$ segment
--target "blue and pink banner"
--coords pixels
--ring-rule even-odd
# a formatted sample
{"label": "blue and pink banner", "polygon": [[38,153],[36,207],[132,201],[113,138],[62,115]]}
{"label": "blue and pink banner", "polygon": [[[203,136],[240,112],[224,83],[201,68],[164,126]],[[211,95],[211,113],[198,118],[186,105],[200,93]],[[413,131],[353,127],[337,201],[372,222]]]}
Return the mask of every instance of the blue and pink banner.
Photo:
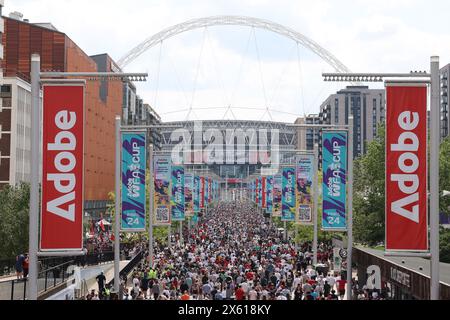
{"label": "blue and pink banner", "polygon": [[348,135],[346,131],[324,131],[323,134],[323,184],[323,201],[322,228],[329,231],[338,230],[345,230],[347,226],[346,215],[346,200],[347,154]]}
{"label": "blue and pink banner", "polygon": [[199,176],[195,176],[194,178],[193,191],[193,203],[194,213],[196,213],[200,212],[200,178]]}
{"label": "blue and pink banner", "polygon": [[262,181],[262,177],[258,177],[258,207],[261,208],[262,208],[263,202],[262,196],[263,192],[262,193],[263,188]]}
{"label": "blue and pink banner", "polygon": [[282,212],[281,221],[291,222],[295,221],[296,211],[296,172],[295,167],[284,167],[282,171]]}
{"label": "blue and pink banner", "polygon": [[123,132],[121,141],[122,145],[122,170],[121,215],[121,231],[126,232],[138,232],[145,231],[146,222],[145,218],[146,208],[146,186],[145,182],[146,172],[146,132]]}
{"label": "blue and pink banner", "polygon": [[266,191],[267,189],[266,198],[266,212],[272,215],[273,213],[273,195],[274,177],[272,176],[268,176],[266,180]]}
{"label": "blue and pink banner", "polygon": [[184,177],[184,168],[181,166],[172,166],[171,173],[172,186],[171,201],[171,219],[174,221],[185,221],[185,201],[184,190],[185,186]]}

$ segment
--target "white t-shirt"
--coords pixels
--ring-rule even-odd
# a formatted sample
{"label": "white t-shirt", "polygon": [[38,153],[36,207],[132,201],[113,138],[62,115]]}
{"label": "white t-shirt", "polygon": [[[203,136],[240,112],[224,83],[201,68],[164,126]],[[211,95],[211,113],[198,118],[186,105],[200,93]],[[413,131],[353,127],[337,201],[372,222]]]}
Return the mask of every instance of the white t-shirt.
{"label": "white t-shirt", "polygon": [[333,288],[336,282],[336,279],[332,276],[330,276],[326,278],[327,281],[329,285]]}
{"label": "white t-shirt", "polygon": [[249,300],[257,300],[258,295],[256,291],[257,290],[252,289],[251,291],[250,289],[249,296]]}
{"label": "white t-shirt", "polygon": [[241,287],[245,294],[247,294],[249,289],[248,284],[247,282],[242,282],[241,285]]}
{"label": "white t-shirt", "polygon": [[136,292],[136,287],[137,289],[138,291],[139,289],[140,282],[138,278],[133,278],[133,288]]}

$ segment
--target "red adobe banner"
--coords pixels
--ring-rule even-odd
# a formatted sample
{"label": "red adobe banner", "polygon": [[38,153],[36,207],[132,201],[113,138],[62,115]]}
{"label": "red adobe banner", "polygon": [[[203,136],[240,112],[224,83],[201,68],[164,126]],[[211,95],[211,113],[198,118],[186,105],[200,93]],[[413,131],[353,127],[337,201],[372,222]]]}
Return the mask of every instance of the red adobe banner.
{"label": "red adobe banner", "polygon": [[79,84],[75,85],[43,85],[43,142],[42,165],[42,190],[40,247],[41,251],[53,251],[82,250],[83,244],[82,224],[83,220],[83,166],[84,124],[84,85]]}
{"label": "red adobe banner", "polygon": [[265,208],[267,207],[266,194],[267,190],[266,189],[266,179],[267,179],[266,177],[262,177],[262,208],[266,209]]}
{"label": "red adobe banner", "polygon": [[200,208],[205,208],[205,200],[204,202],[205,194],[205,177],[200,177]]}
{"label": "red adobe banner", "polygon": [[411,84],[387,83],[386,152],[386,251],[428,251],[427,185],[427,89],[426,84],[417,83]]}

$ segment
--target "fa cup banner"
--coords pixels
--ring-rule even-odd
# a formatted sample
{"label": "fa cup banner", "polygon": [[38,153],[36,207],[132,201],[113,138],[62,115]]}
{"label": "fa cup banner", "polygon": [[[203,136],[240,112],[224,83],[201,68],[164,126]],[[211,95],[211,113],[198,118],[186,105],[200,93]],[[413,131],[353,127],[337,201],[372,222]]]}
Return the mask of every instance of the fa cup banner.
{"label": "fa cup banner", "polygon": [[122,132],[122,138],[121,142],[122,150],[122,168],[121,209],[121,232],[140,232],[145,231],[146,222],[145,218],[146,208],[146,132]]}
{"label": "fa cup banner", "polygon": [[193,216],[194,212],[193,201],[193,182],[194,184],[193,178],[194,178],[192,174],[186,172],[185,177],[185,210],[186,216]]}
{"label": "fa cup banner", "polygon": [[153,176],[154,190],[154,225],[170,225],[171,221],[171,210],[170,199],[171,193],[170,189],[171,167],[171,157],[162,155],[155,155],[153,158],[154,178]]}
{"label": "fa cup banner", "polygon": [[273,201],[273,217],[281,217],[282,213],[282,174],[278,174],[274,176]]}
{"label": "fa cup banner", "polygon": [[266,210],[267,213],[272,214],[273,212],[273,191],[274,177],[272,176],[268,176],[266,180],[266,186],[267,192],[266,201],[267,205]]}
{"label": "fa cup banner", "polygon": [[171,212],[172,210],[171,219],[174,221],[185,221],[185,208],[184,185],[185,185],[184,178],[184,168],[181,166],[172,166],[171,173],[172,171],[171,178],[172,179],[171,184],[172,191],[171,198]]}
{"label": "fa cup banner", "polygon": [[387,83],[386,138],[386,251],[412,251],[423,252],[429,249],[428,241],[427,186],[427,89],[426,84],[413,84]]}
{"label": "fa cup banner", "polygon": [[323,203],[322,226],[323,230],[345,230],[347,225],[346,216],[346,198],[347,194],[346,189],[347,167],[347,147],[348,135],[346,131],[324,131],[322,135],[323,139]]}
{"label": "fa cup banner", "polygon": [[295,221],[296,205],[296,192],[295,171],[295,167],[284,167],[282,171],[282,212],[281,221]]}
{"label": "fa cup banner", "polygon": [[258,180],[258,204],[259,208],[262,208],[262,200],[263,202],[262,196],[263,192],[262,191],[262,177],[259,177]]}
{"label": "fa cup banner", "polygon": [[83,184],[84,174],[83,169],[84,153],[84,83],[67,85],[53,85],[47,84],[43,85],[42,140],[42,185],[40,219],[40,251],[81,251],[83,247]]}
{"label": "fa cup banner", "polygon": [[297,215],[297,222],[301,224],[312,224],[312,209],[313,205],[312,192],[313,183],[314,167],[314,155],[301,155],[296,157],[297,171],[296,170],[297,178],[297,206],[298,210]]}
{"label": "fa cup banner", "polygon": [[196,213],[200,212],[200,177],[195,175],[194,180],[193,201],[194,212]]}

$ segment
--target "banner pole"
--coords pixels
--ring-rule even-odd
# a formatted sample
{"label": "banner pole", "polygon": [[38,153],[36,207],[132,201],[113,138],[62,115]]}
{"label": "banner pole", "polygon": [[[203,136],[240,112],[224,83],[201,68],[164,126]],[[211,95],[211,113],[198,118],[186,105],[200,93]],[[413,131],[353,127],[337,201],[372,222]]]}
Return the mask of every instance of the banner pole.
{"label": "banner pole", "polygon": [[439,57],[434,55],[431,59],[431,98],[430,143],[430,210],[429,214],[430,218],[430,253],[431,251],[430,296],[431,300],[440,300],[439,261],[439,196],[439,169],[440,125],[440,84]]}
{"label": "banner pole", "polygon": [[318,172],[318,145],[316,142],[314,145],[314,192],[314,197],[313,220],[314,229],[313,238],[313,265],[317,265],[317,260],[318,240],[318,189],[319,191],[318,184],[318,176],[317,178]]}
{"label": "banner pole", "polygon": [[154,172],[153,163],[153,144],[151,144],[149,150],[149,164],[150,174],[149,172],[150,178],[150,194],[149,205],[150,209],[149,216],[149,266],[152,267],[153,265],[153,257],[154,253],[153,242],[153,227],[154,207],[154,189],[153,170]]}
{"label": "banner pole", "polygon": [[38,294],[38,260],[39,238],[38,234],[39,222],[39,168],[40,130],[40,54],[32,54],[31,59],[31,172],[30,200],[29,235],[29,247],[28,251],[29,257],[29,267],[28,300],[37,300]]}
{"label": "banner pole", "polygon": [[115,236],[114,245],[114,290],[117,294],[119,292],[120,278],[120,236],[119,232],[120,228],[120,203],[121,199],[120,190],[120,182],[121,178],[120,167],[120,152],[121,154],[120,136],[121,117],[116,115],[115,121],[115,136],[116,140],[115,161],[115,228],[114,232]]}
{"label": "banner pole", "polygon": [[346,182],[348,183],[348,222],[348,235],[347,258],[347,300],[352,300],[352,257],[353,235],[353,172],[353,131],[354,121],[353,116],[349,116],[349,125],[348,152],[348,178]]}

